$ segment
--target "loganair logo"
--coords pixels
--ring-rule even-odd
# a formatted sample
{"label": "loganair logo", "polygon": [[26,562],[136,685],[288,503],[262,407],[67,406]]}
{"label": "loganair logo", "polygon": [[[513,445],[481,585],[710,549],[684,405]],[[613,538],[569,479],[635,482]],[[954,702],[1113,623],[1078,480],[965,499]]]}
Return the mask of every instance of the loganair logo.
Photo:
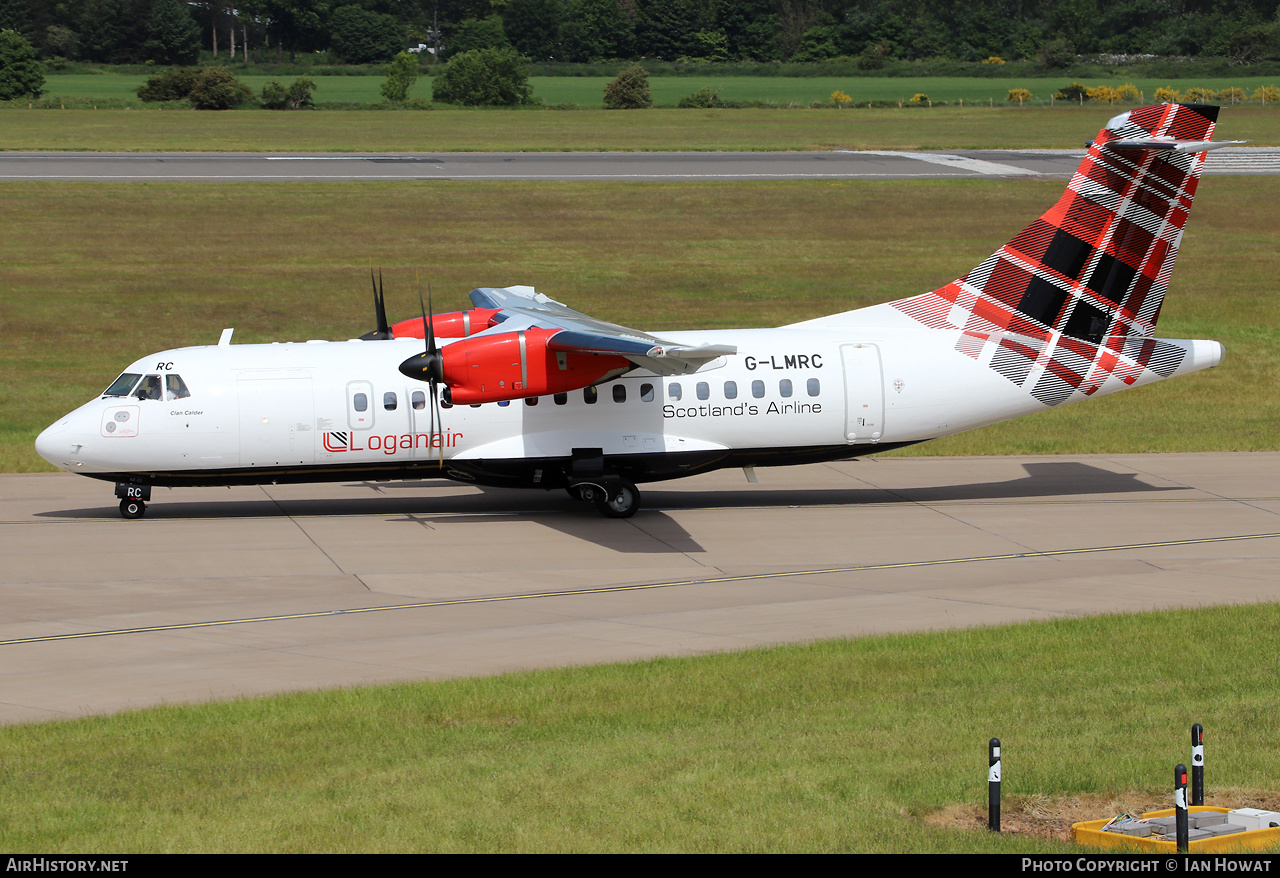
{"label": "loganair logo", "polygon": [[379,451],[388,455],[393,455],[403,451],[434,448],[454,448],[463,437],[463,433],[447,430],[440,433],[411,433],[359,436],[346,432],[323,432],[323,447],[325,451],[332,453],[372,451]]}

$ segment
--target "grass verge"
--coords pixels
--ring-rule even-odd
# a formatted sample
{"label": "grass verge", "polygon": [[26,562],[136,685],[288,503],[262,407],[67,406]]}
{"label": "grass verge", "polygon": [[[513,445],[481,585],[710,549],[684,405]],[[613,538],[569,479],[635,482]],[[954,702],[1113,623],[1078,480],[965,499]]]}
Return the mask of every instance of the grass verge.
{"label": "grass verge", "polygon": [[1160,798],[1174,763],[1186,760],[1188,726],[1203,721],[1214,744],[1207,786],[1275,792],[1280,746],[1275,709],[1274,643],[1280,634],[1280,605],[1258,605],[1099,617],[951,632],[863,638],[698,657],[153,709],[114,716],[0,729],[0,845],[14,853],[197,851],[710,851],[1063,852],[1069,848],[1042,835],[958,831],[936,817],[986,801],[986,739],[998,735],[1004,744],[1004,787],[1012,805],[1139,790]]}
{"label": "grass verge", "polygon": [[[0,183],[0,343],[0,364],[7,379],[0,394],[0,471],[43,471],[31,445],[39,430],[100,391],[131,361],[152,351],[215,342],[222,327],[236,326],[238,342],[352,337],[372,327],[366,278],[370,260],[384,269],[393,319],[416,311],[412,280],[419,269],[431,276],[439,309],[466,307],[465,294],[474,287],[528,283],[588,314],[645,329],[779,325],[932,289],[968,271],[1057,199],[1062,183],[1038,180],[723,183],[106,184]],[[1280,383],[1280,300],[1268,293],[1280,272],[1280,229],[1272,222],[1280,178],[1219,178],[1207,180],[1200,189],[1159,326],[1164,337],[1215,338],[1227,345],[1227,360],[1218,369],[932,442],[905,454],[1094,453],[1269,450],[1280,448],[1280,402],[1270,390]]]}
{"label": "grass verge", "polygon": [[[379,151],[594,151],[609,150],[664,151],[973,148],[1011,149],[1082,147],[1120,107],[1087,104],[1082,107],[946,107],[907,109],[699,110],[655,109],[636,111],[467,110],[330,112],[277,112],[256,110],[205,112],[183,109],[2,109],[0,147],[6,150],[324,152]],[[1256,146],[1280,144],[1280,107],[1254,105],[1224,108],[1217,134],[1220,139],[1249,140]]]}

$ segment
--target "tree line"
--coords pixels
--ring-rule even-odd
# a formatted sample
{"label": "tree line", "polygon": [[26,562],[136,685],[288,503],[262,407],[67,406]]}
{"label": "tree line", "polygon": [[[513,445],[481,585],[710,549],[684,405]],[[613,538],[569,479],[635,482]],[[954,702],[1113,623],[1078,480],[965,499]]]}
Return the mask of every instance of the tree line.
{"label": "tree line", "polygon": [[323,51],[329,61],[355,64],[382,63],[408,48],[438,60],[477,48],[511,48],[533,61],[591,62],[615,59],[723,62],[819,61],[851,56],[869,70],[892,60],[943,58],[965,61],[1037,59],[1049,67],[1069,65],[1079,55],[1220,56],[1240,64],[1280,57],[1280,27],[1276,0],[875,0],[192,0],[0,0],[0,28],[20,32],[42,57],[116,64],[188,64],[197,61],[202,50],[217,60],[233,58],[261,62]]}

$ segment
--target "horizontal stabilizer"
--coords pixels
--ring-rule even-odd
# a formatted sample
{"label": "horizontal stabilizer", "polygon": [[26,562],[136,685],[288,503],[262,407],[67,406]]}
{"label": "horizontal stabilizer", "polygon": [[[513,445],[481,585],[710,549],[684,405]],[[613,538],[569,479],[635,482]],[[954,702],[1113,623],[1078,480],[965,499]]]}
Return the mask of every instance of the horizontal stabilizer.
{"label": "horizontal stabilizer", "polygon": [[1103,145],[1103,149],[1112,150],[1173,151],[1184,153],[1200,153],[1226,147],[1243,145],[1250,141],[1208,141],[1149,139],[1124,139],[1108,141]]}

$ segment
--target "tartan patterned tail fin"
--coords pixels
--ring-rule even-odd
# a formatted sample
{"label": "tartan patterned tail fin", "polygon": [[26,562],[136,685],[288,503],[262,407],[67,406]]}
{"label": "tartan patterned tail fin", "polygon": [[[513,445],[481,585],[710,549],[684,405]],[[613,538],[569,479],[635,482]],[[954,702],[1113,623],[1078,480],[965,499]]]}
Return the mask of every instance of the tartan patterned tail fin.
{"label": "tartan patterned tail fin", "polygon": [[937,290],[891,304],[925,325],[965,331],[956,348],[976,358],[994,334],[1014,334],[1024,339],[1007,339],[990,359],[991,367],[1023,387],[1030,375],[1038,376],[1031,393],[1049,405],[1064,401],[1077,389],[1089,395],[1111,374],[1131,382],[1145,368],[1171,375],[1181,359],[1152,338],[1207,149],[1223,144],[1210,144],[1218,110],[1215,106],[1164,104],[1133,109],[1114,117],[1098,135],[1058,203],[967,275]]}

